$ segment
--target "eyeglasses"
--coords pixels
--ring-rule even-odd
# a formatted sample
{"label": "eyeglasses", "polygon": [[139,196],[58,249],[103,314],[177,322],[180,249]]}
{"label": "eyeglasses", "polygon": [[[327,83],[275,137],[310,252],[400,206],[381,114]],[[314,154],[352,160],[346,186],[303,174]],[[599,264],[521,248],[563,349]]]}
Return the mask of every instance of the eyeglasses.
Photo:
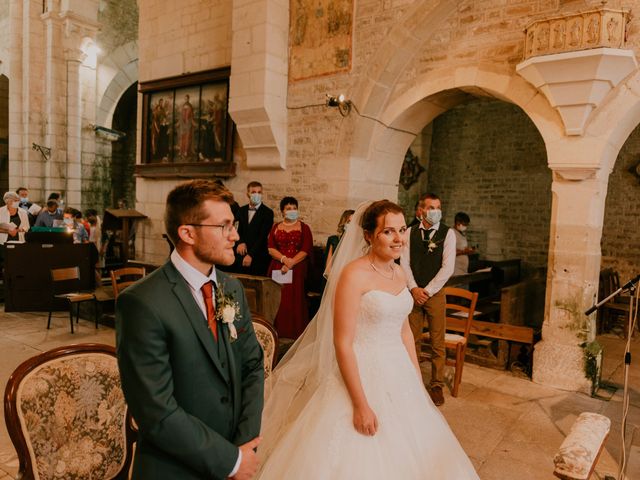
{"label": "eyeglasses", "polygon": [[227,237],[233,232],[237,231],[237,226],[233,223],[228,223],[224,224],[187,224],[185,225],[196,227],[217,227],[221,229],[223,236]]}

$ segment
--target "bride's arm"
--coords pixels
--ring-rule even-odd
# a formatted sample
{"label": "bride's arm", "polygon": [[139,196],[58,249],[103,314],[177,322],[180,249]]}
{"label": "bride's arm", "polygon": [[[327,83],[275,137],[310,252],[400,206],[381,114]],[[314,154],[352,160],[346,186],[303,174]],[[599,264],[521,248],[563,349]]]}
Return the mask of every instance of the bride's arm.
{"label": "bride's arm", "polygon": [[419,362],[417,356],[414,338],[413,334],[411,330],[409,322],[407,318],[403,324],[401,334],[403,342],[411,360],[415,367],[417,371],[419,378],[422,378],[422,373],[419,366]]}
{"label": "bride's arm", "polygon": [[356,321],[361,297],[363,293],[358,286],[357,275],[353,268],[347,267],[342,273],[337,286],[334,307],[334,322],[333,337],[337,362],[354,409],[353,418],[354,427],[360,433],[366,435],[374,435],[378,429],[377,418],[369,405],[363,389],[358,369],[357,361],[353,347],[356,329]]}

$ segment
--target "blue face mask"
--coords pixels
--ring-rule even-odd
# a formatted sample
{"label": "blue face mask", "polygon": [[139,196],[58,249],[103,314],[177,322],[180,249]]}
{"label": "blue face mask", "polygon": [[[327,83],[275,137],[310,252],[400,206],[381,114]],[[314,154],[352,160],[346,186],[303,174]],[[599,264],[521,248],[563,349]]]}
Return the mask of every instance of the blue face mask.
{"label": "blue face mask", "polygon": [[289,210],[285,212],[285,218],[290,221],[295,221],[298,219],[299,213],[297,210]]}
{"label": "blue face mask", "polygon": [[250,200],[252,204],[256,206],[262,203],[262,194],[258,193],[251,193],[250,196]]}
{"label": "blue face mask", "polygon": [[73,223],[73,219],[69,218],[64,218],[63,221],[65,225],[72,225]]}
{"label": "blue face mask", "polygon": [[21,197],[20,202],[21,203],[28,203],[29,201],[28,197]]}

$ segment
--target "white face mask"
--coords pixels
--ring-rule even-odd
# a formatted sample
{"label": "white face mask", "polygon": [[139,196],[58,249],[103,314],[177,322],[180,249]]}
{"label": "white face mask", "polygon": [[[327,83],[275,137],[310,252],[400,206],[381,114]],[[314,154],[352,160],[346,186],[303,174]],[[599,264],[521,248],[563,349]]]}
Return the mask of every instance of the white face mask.
{"label": "white face mask", "polygon": [[423,213],[423,218],[431,225],[435,225],[440,222],[440,221],[442,217],[442,211],[439,209],[431,209],[426,211],[426,213]]}
{"label": "white face mask", "polygon": [[464,225],[458,225],[457,229],[459,229],[457,230],[461,232],[461,233],[466,231],[468,227]]}

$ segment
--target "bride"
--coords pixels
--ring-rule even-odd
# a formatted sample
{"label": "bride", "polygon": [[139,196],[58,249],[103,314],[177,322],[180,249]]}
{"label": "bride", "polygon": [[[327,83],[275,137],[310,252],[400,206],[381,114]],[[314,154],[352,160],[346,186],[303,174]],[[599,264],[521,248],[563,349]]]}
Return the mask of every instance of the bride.
{"label": "bride", "polygon": [[263,416],[262,442],[258,452],[262,466],[256,478],[265,480],[329,479],[333,480],[398,478],[404,480],[478,479],[476,472],[441,414],[431,401],[423,386],[412,335],[407,318],[413,304],[402,269],[394,263],[404,249],[406,228],[402,209],[390,201],[382,200],[360,206],[336,251],[325,293],[317,315],[274,372],[272,392],[267,400]]}

